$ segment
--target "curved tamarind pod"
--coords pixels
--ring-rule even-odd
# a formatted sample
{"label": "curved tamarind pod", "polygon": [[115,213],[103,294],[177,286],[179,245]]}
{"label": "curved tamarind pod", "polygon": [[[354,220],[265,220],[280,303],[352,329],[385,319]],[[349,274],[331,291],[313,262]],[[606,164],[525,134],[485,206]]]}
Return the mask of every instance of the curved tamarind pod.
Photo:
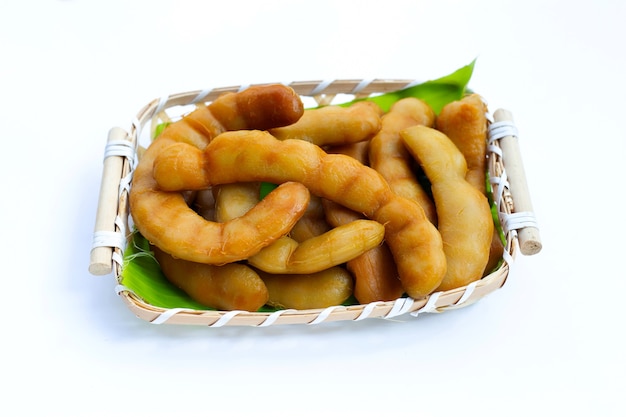
{"label": "curved tamarind pod", "polygon": [[[487,106],[478,94],[471,94],[461,99],[450,103],[443,107],[436,120],[436,127],[450,138],[464,156],[467,164],[466,180],[480,191],[486,194],[486,171],[487,167],[486,148],[488,139],[487,124]],[[484,272],[487,273],[496,267],[503,255],[504,246],[497,230],[494,230],[490,252],[490,257]]]}
{"label": "curved tamarind pod", "polygon": [[487,106],[478,94],[471,94],[459,100],[449,103],[443,107],[436,120],[436,128],[447,136],[457,147],[463,155],[467,164],[466,180],[482,192],[486,192],[486,177],[487,161],[486,157],[487,135]]}
{"label": "curved tamarind pod", "polygon": [[373,102],[361,101],[346,107],[332,105],[315,109],[307,109],[299,120],[293,124],[283,127],[268,130],[276,139],[301,139],[315,144],[319,146],[334,145],[359,142],[369,140],[381,127],[380,116],[382,112],[379,106]]}
{"label": "curved tamarind pod", "polygon": [[412,157],[407,150],[400,136],[400,131],[412,126],[419,125],[433,126],[435,118],[434,112],[428,104],[416,98],[404,98],[393,104],[389,112],[382,117],[382,127],[380,131],[370,142],[369,158],[370,166],[379,172],[387,181],[393,191],[402,196],[417,201],[423,208],[428,218],[433,224],[437,225],[437,216],[434,204],[431,198],[420,184],[411,166]]}
{"label": "curved tamarind pod", "polygon": [[[353,276],[355,280],[353,293],[356,299],[362,304],[366,304],[376,301],[392,301],[402,296],[404,292],[393,256],[387,244],[383,241],[381,244],[367,251],[355,258],[347,261],[346,268]],[[352,222],[363,217],[357,213],[329,200],[323,200],[323,205],[329,224],[335,227]]]}
{"label": "curved tamarind pod", "polygon": [[226,93],[222,95],[208,106],[215,119],[221,123],[225,131],[252,129],[265,130],[290,125],[298,121],[303,116],[304,107],[300,98],[292,88],[279,84],[252,86],[240,92],[234,93]]}
{"label": "curved tamarind pod", "polygon": [[449,138],[438,130],[423,126],[414,126],[403,131],[401,135],[409,150],[419,163],[430,180],[438,216],[438,228],[443,240],[447,263],[447,272],[438,290],[443,291],[464,286],[481,278],[488,259],[494,226],[487,197],[464,179],[467,169],[463,155]]}
{"label": "curved tamarind pod", "polygon": [[298,242],[286,236],[280,238],[257,253],[247,258],[249,264],[259,269],[270,273],[281,274],[291,273],[296,274],[315,273],[344,263],[356,257],[381,243],[384,237],[385,231],[384,226],[373,220],[360,219],[338,227],[333,228],[321,235],[310,238],[302,242]]}
{"label": "curved tamarind pod", "polygon": [[300,310],[324,308],[341,304],[350,297],[353,291],[353,279],[349,272],[341,267],[338,266],[310,274],[271,274],[261,271],[257,271],[268,289],[269,297],[267,304],[276,308],[283,309],[291,308]]}
{"label": "curved tamarind pod", "polygon": [[[144,152],[135,170],[129,197],[131,215],[138,230],[152,243],[177,257],[199,262],[222,263],[245,258],[265,244],[284,234],[301,215],[301,210],[306,207],[303,189],[290,198],[287,191],[273,198],[277,200],[282,219],[276,223],[277,215],[270,206],[254,215],[264,224],[264,229],[255,232],[262,241],[255,242],[237,234],[238,227],[219,225],[205,220],[187,205],[180,192],[169,192],[159,189],[152,173],[154,160],[165,148],[177,143],[186,143],[202,150],[217,135],[229,129],[246,128],[265,128],[293,123],[301,116],[304,110],[300,98],[291,88],[280,85],[272,85],[245,90],[239,93],[226,93],[208,105],[199,107],[181,120],[168,125]],[[242,226],[245,221],[238,221]]]}
{"label": "curved tamarind pod", "polygon": [[154,253],[162,271],[168,280],[186,293],[194,300],[204,305],[221,310],[237,310],[256,311],[264,305],[269,299],[269,293],[265,284],[253,269],[243,264],[234,263],[218,266],[187,261],[175,258],[156,247],[153,247]]}
{"label": "curved tamarind pod", "polygon": [[[334,201],[384,225],[385,229],[385,240],[392,251],[403,286],[411,297],[420,298],[429,294],[440,284],[446,270],[446,261],[441,236],[433,224],[429,221],[420,205],[393,192],[382,176],[375,170],[346,155],[325,153],[320,147],[306,141],[294,139],[278,140],[266,131],[235,131],[220,134],[202,151],[194,147],[181,143],[173,145],[164,150],[155,161],[153,174],[161,187],[174,191],[183,184],[184,189],[189,189],[186,184],[200,185],[205,188],[222,183],[253,181],[266,181],[276,183],[295,181],[302,183],[315,195]],[[192,163],[177,163],[173,157],[188,158]]]}
{"label": "curved tamarind pod", "polygon": [[[162,225],[162,230],[155,230],[166,237],[152,243],[178,258],[201,263],[214,264],[222,264],[246,259],[288,232],[306,209],[309,199],[309,191],[300,183],[288,182],[282,184],[270,193],[265,198],[243,216],[231,220],[225,223],[207,221],[191,210],[181,210],[180,193],[169,193],[170,200],[156,199],[153,194],[142,197],[147,200],[154,197],[156,201],[148,207],[166,207],[162,212],[155,211],[139,214],[152,217],[153,224],[150,231],[154,233],[156,225]],[[173,212],[177,212],[173,217],[166,217]]]}

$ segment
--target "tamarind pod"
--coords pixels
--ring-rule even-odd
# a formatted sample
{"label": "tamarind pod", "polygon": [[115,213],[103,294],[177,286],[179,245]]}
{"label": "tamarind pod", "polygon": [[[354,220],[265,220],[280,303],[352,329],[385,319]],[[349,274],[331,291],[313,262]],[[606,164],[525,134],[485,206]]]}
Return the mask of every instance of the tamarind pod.
{"label": "tamarind pod", "polygon": [[[203,218],[187,205],[180,192],[168,192],[159,188],[152,174],[154,161],[163,149],[177,143],[185,143],[202,150],[217,135],[229,129],[244,128],[267,128],[293,123],[301,116],[304,110],[300,97],[290,88],[279,84],[248,89],[238,93],[226,93],[208,105],[199,107],[179,121],[169,124],[143,153],[135,170],[129,197],[130,211],[136,228],[152,243],[177,257],[199,262],[222,263],[244,258],[285,233],[302,214],[301,210],[306,207],[303,190],[297,191],[291,199],[286,199],[289,190],[285,190],[272,199],[280,201],[278,213],[270,207],[257,211],[256,217],[266,226],[261,230],[257,230],[255,234],[262,239],[257,243],[246,237],[236,235],[243,230],[238,226],[247,224],[242,220],[236,221],[240,225],[220,226]],[[278,214],[283,217],[282,221],[275,222]],[[284,228],[277,231],[274,227]]]}
{"label": "tamarind pod", "polygon": [[392,193],[386,181],[376,171],[345,155],[337,154],[328,154],[317,145],[298,139],[278,140],[265,131],[244,130],[228,132],[218,135],[204,151],[182,143],[173,144],[163,150],[154,161],[153,174],[162,190],[171,191],[204,189],[214,185],[238,182],[263,181],[278,183],[293,181],[305,184],[313,194],[322,197],[329,195],[350,202],[351,208],[358,212],[374,211]]}
{"label": "tamarind pod", "polygon": [[281,274],[290,273],[297,274],[312,273],[345,263],[381,243],[384,237],[385,231],[384,226],[373,220],[360,219],[331,229],[324,234],[310,238],[302,242],[298,242],[286,236],[280,238],[257,253],[247,258],[247,262],[257,268],[270,273]]}
{"label": "tamarind pod", "polygon": [[438,228],[443,240],[443,246],[447,262],[447,272],[438,290],[443,291],[464,286],[481,278],[489,257],[489,253],[494,227],[489,204],[486,196],[464,179],[467,171],[465,157],[446,135],[435,129],[423,126],[415,126],[402,131],[401,135],[409,150],[419,163],[430,180],[438,217]]}
{"label": "tamarind pod", "polygon": [[163,273],[169,281],[178,287],[199,303],[220,310],[237,310],[256,311],[264,305],[269,299],[269,293],[265,284],[253,269],[243,264],[235,263],[226,264],[221,266],[198,263],[175,258],[156,247],[153,247],[154,253]]}
{"label": "tamarind pod", "polygon": [[[153,204],[149,204],[148,207],[165,207],[164,211],[150,211],[146,213],[139,212],[139,215],[151,216],[153,221],[150,231],[166,237],[159,239],[158,243],[150,241],[165,251],[179,258],[200,263],[221,264],[246,259],[288,232],[306,209],[309,198],[309,192],[301,183],[289,182],[280,185],[244,215],[224,223],[208,222],[191,210],[183,210],[179,208],[183,203],[180,199],[180,193],[169,193],[170,200],[166,201],[161,197]],[[152,194],[142,198],[148,200],[156,197]],[[176,209],[169,209],[169,205],[175,205]],[[162,225],[159,231],[155,225]]]}
{"label": "tamarind pod", "polygon": [[223,94],[208,106],[215,119],[221,122],[224,131],[252,129],[266,130],[290,125],[296,122],[303,116],[304,108],[301,99],[292,88],[278,84],[253,86],[236,93],[232,92]]}
{"label": "tamarind pod", "polygon": [[[487,106],[481,97],[477,94],[471,94],[459,100],[451,102],[443,107],[436,120],[436,127],[450,138],[464,156],[467,164],[466,180],[480,191],[486,194],[486,171],[487,167],[486,148],[488,139],[487,124]],[[489,259],[483,275],[493,270],[497,265],[502,257],[504,250],[504,246],[497,230],[494,230]]]}
{"label": "tamarind pod", "polygon": [[380,128],[381,124],[380,120],[381,110],[379,106],[372,102],[363,101],[352,104],[348,107],[336,106],[332,105],[314,109],[306,109],[301,117],[297,122],[284,127],[269,129],[270,133],[278,139],[301,139],[315,144],[319,146],[334,145],[359,142],[370,139]]}
{"label": "tamarind pod", "polygon": [[487,106],[478,94],[471,94],[445,105],[436,119],[436,128],[447,136],[456,146],[465,158],[468,172],[464,175],[468,182],[484,193],[486,192],[486,182],[485,178],[487,165],[486,153],[487,139]]}
{"label": "tamarind pod", "polygon": [[[381,175],[373,169],[346,155],[325,153],[319,146],[302,140],[294,139],[278,140],[266,131],[230,131],[219,135],[202,151],[182,143],[174,145],[164,150],[154,163],[154,175],[162,189],[176,190],[177,184],[200,183],[198,176],[207,182],[201,185],[206,188],[216,184],[251,181],[266,181],[276,183],[295,181],[302,183],[315,195],[334,201],[384,225],[385,229],[385,239],[393,253],[403,286],[410,297],[421,298],[433,291],[440,283],[445,273],[446,263],[441,236],[433,224],[427,219],[423,209],[418,203],[395,194]],[[172,155],[196,161],[196,164],[179,164],[171,160]]]}
{"label": "tamarind pod", "polygon": [[353,291],[353,279],[349,272],[342,267],[336,266],[319,272],[308,274],[270,274],[263,271],[258,271],[259,275],[264,282],[269,292],[269,297],[267,304],[279,309],[296,309],[300,310],[324,308],[341,304],[350,297]]}
{"label": "tamarind pod", "polygon": [[[399,279],[396,265],[391,252],[387,244],[383,241],[381,244],[346,262],[346,269],[354,276],[354,297],[362,304],[367,304],[376,301],[391,301],[403,296],[404,290]],[[329,200],[323,200],[323,205],[326,217],[330,225],[336,227],[351,222],[363,217],[357,213]]]}
{"label": "tamarind pod", "polygon": [[[386,229],[385,240],[392,252],[401,282],[406,293],[413,298],[419,299],[433,292],[441,283],[447,270],[447,262],[444,250],[444,244],[440,233],[428,219],[420,205],[414,201],[398,196],[398,198],[391,199],[374,214],[376,220],[384,224]],[[416,211],[415,207],[421,209]]]}
{"label": "tamarind pod", "polygon": [[387,181],[394,192],[404,197],[417,201],[423,208],[428,218],[433,224],[437,225],[437,216],[434,204],[431,198],[420,184],[411,166],[412,157],[407,150],[400,136],[400,131],[412,126],[419,125],[432,126],[435,116],[430,106],[417,98],[405,98],[395,103],[387,114],[382,117],[382,127],[378,134],[374,136],[370,142],[369,156],[370,166],[379,172]]}

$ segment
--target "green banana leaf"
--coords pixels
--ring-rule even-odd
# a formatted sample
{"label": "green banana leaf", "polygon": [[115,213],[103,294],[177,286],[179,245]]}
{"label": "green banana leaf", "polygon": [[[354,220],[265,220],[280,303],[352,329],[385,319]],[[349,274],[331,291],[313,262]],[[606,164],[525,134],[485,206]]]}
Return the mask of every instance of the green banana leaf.
{"label": "green banana leaf", "polygon": [[[132,291],[146,302],[156,307],[166,308],[184,308],[200,310],[211,310],[213,309],[193,301],[189,296],[169,282],[163,274],[150,249],[149,243],[139,232],[135,231],[132,236],[124,254],[124,262],[121,274],[121,284]],[[411,97],[420,98],[429,104],[437,115],[445,104],[460,99],[467,93],[475,62],[475,60],[469,64],[460,68],[449,75],[400,90],[364,99],[374,101],[385,111],[389,110],[392,104],[402,98]],[[347,305],[357,303],[353,297],[343,303]],[[275,311],[269,307],[264,307],[259,311]],[[266,186],[264,193],[271,191],[272,186]]]}
{"label": "green banana leaf", "polygon": [[[445,105],[461,98],[466,94],[469,82],[473,73],[475,60],[469,64],[446,76],[433,80],[428,81],[397,91],[361,99],[375,102],[386,112],[397,101],[403,98],[412,97],[421,99],[428,103],[437,115]],[[349,105],[354,102],[344,104]]]}

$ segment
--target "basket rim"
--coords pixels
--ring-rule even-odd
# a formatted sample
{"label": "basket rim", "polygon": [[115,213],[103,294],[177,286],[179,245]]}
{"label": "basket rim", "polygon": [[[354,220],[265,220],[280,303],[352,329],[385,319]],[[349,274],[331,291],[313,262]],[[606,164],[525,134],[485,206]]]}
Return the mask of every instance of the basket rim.
{"label": "basket rim", "polygon": [[120,285],[116,289],[117,293],[138,318],[153,324],[191,324],[218,327],[235,325],[240,326],[263,327],[271,325],[296,324],[305,324],[309,325],[335,321],[356,321],[375,318],[397,320],[398,317],[408,315],[415,317],[423,313],[438,313],[470,306],[492,292],[501,288],[506,283],[511,265],[505,261],[495,271],[470,285],[432,294],[427,297],[417,300],[407,297],[403,297],[390,301],[380,301],[364,304],[333,306],[326,308],[302,310],[290,309],[266,312],[208,310],[197,310],[185,308],[162,308],[147,303],[130,290]]}

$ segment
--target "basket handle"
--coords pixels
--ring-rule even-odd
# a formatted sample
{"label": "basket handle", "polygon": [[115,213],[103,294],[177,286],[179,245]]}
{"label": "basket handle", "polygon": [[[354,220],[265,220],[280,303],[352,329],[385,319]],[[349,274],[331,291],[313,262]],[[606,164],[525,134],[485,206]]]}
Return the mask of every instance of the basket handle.
{"label": "basket handle", "polygon": [[[499,143],[502,150],[502,154],[503,164],[507,173],[509,184],[509,191],[513,200],[515,208],[515,213],[527,213],[534,216],[531,200],[517,135],[513,134],[509,134],[499,138]],[[532,222],[518,229],[518,239],[520,246],[521,253],[525,255],[532,255],[538,253],[542,249],[542,245],[538,227]],[[504,123],[513,123],[513,115],[508,111],[503,109],[499,109],[494,112],[494,121]]]}
{"label": "basket handle", "polygon": [[122,248],[124,239],[123,233],[115,223],[118,216],[120,181],[122,177],[125,158],[131,155],[132,150],[128,133],[120,127],[114,127],[109,131],[105,153],[100,191],[95,224],[93,245],[90,256],[89,272],[95,275],[105,275],[112,272],[113,252],[115,248]]}

